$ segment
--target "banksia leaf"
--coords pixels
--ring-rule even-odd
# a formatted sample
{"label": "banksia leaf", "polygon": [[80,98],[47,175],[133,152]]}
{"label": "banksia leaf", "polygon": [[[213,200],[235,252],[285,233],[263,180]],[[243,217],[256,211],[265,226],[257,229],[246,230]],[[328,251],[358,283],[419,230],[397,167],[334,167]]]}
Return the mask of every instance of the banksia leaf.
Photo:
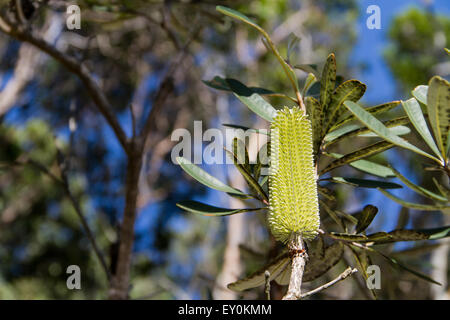
{"label": "banksia leaf", "polygon": [[286,107],[278,112],[271,125],[271,145],[269,185],[270,212],[269,217],[269,223],[272,232],[276,239],[285,243],[295,234],[300,234],[304,240],[313,239],[317,235],[320,223],[316,177],[313,161],[312,132],[311,123],[298,107],[290,109]]}

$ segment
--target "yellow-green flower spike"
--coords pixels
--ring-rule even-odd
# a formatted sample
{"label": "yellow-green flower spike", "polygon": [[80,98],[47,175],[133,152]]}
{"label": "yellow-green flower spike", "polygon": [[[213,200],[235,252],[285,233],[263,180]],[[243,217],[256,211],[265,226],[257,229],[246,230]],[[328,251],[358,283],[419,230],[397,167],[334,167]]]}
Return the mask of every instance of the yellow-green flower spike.
{"label": "yellow-green flower spike", "polygon": [[295,234],[301,235],[303,239],[310,240],[317,236],[320,223],[316,175],[313,160],[312,132],[311,123],[298,106],[291,109],[286,107],[278,111],[271,125],[271,145],[269,186],[270,210],[268,221],[272,232],[276,239],[285,243]]}

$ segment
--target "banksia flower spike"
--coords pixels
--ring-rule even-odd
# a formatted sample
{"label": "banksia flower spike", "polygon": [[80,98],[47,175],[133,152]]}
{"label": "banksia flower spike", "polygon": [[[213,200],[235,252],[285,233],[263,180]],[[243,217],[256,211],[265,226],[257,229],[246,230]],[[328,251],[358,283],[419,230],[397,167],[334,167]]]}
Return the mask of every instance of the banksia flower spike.
{"label": "banksia flower spike", "polygon": [[291,109],[286,107],[278,112],[271,125],[271,143],[269,189],[270,211],[268,220],[272,232],[276,239],[286,244],[293,236],[299,236],[303,239],[310,240],[317,236],[320,223],[316,175],[313,160],[312,132],[311,123],[298,106]]}

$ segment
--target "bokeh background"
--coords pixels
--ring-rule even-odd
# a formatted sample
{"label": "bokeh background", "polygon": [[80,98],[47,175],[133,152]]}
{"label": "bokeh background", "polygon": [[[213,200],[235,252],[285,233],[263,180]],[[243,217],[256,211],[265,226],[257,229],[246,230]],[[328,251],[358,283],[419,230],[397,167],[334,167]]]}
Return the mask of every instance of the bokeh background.
{"label": "bokeh background", "polygon": [[[450,6],[447,0],[421,1],[357,0],[235,1],[81,1],[82,30],[69,31],[65,27],[65,1],[50,1],[33,24],[34,30],[58,48],[82,61],[98,78],[115,108],[114,112],[127,133],[131,135],[131,104],[138,124],[151,109],[154,95],[172,61],[182,49],[188,52],[174,76],[176,86],[157,121],[157,132],[148,142],[139,184],[138,215],[132,267],[131,299],[178,299],[263,298],[262,288],[239,294],[224,289],[228,282],[263,265],[270,242],[262,215],[252,214],[219,218],[199,217],[185,213],[175,206],[177,201],[193,199],[223,207],[238,207],[240,202],[196,183],[171,161],[171,132],[178,127],[193,130],[193,120],[203,120],[203,128],[223,128],[223,122],[261,128],[268,127],[230,94],[208,88],[203,82],[217,75],[235,78],[247,84],[282,91],[289,91],[289,85],[273,56],[267,54],[259,36],[245,25],[233,22],[214,10],[217,4],[229,6],[251,16],[270,33],[284,55],[296,36],[301,41],[289,51],[291,62],[298,64],[316,64],[320,70],[330,51],[336,54],[339,75],[360,80],[369,86],[361,102],[367,106],[411,97],[410,91],[436,74],[449,79],[450,61],[443,48],[450,46]],[[0,34],[0,254],[0,299],[102,299],[107,297],[108,284],[71,204],[59,186],[34,168],[10,165],[12,161],[25,154],[51,168],[57,165],[57,147],[70,154],[70,181],[102,250],[113,256],[118,226],[124,206],[123,190],[126,159],[110,128],[98,114],[80,82],[59,64],[34,48]],[[382,269],[382,287],[378,296],[383,299],[448,299],[449,243],[442,241],[425,244],[400,243],[384,248],[396,258],[444,283],[439,287],[392,268],[380,260],[372,261]],[[376,191],[339,185],[335,190],[338,198],[337,208],[352,213],[369,204],[377,206],[380,212],[368,231],[390,231],[398,226],[417,227],[434,227],[450,223],[449,218],[437,213],[403,209]],[[431,178],[439,176],[423,170],[423,159],[408,151],[392,149],[374,159],[392,164],[412,181],[433,187]],[[357,276],[313,297],[317,299],[367,299],[362,280]],[[213,175],[238,187],[245,184],[231,165],[202,165]],[[82,290],[68,290],[66,286],[66,268],[74,263],[82,269]],[[381,30],[369,30],[366,25],[368,6],[377,4],[381,10]],[[392,193],[410,200],[426,202],[404,187]],[[342,144],[335,150],[344,153],[362,142],[353,139],[350,144]],[[334,268],[321,281],[331,278],[342,270],[343,264]],[[359,178],[364,175],[349,168],[339,169]],[[406,137],[414,143],[421,144],[413,132]],[[306,73],[298,71],[299,81],[304,81]]]}

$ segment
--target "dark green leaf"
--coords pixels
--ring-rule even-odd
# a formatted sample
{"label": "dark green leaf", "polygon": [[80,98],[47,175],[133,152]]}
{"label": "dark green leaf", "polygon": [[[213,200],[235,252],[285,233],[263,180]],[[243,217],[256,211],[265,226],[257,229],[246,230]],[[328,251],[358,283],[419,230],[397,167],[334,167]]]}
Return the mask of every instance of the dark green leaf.
{"label": "dark green leaf", "polygon": [[335,56],[332,52],[328,57],[323,69],[321,80],[320,101],[323,109],[330,103],[332,95],[335,89],[336,77],[336,61]]}
{"label": "dark green leaf", "polygon": [[402,186],[398,184],[389,182],[375,180],[363,179],[347,177],[333,177],[328,180],[324,180],[324,181],[328,181],[345,184],[348,184],[356,187],[371,188],[393,189],[402,188]]}
{"label": "dark green leaf", "polygon": [[190,200],[188,201],[183,201],[176,204],[179,208],[189,212],[206,216],[224,216],[253,211],[263,210],[263,208],[256,208],[234,209],[229,209],[217,207],[206,204],[199,202]]}
{"label": "dark green leaf", "polygon": [[320,174],[321,175],[334,169],[349,163],[351,163],[364,158],[377,154],[393,147],[393,144],[386,141],[381,141],[364,148],[351,153],[344,156],[334,161],[321,171]]}
{"label": "dark green leaf", "polygon": [[358,221],[357,225],[355,229],[356,233],[360,233],[365,230],[367,229],[367,228],[371,223],[375,217],[378,211],[377,207],[370,205],[366,205],[363,209],[360,216],[358,217]]}

